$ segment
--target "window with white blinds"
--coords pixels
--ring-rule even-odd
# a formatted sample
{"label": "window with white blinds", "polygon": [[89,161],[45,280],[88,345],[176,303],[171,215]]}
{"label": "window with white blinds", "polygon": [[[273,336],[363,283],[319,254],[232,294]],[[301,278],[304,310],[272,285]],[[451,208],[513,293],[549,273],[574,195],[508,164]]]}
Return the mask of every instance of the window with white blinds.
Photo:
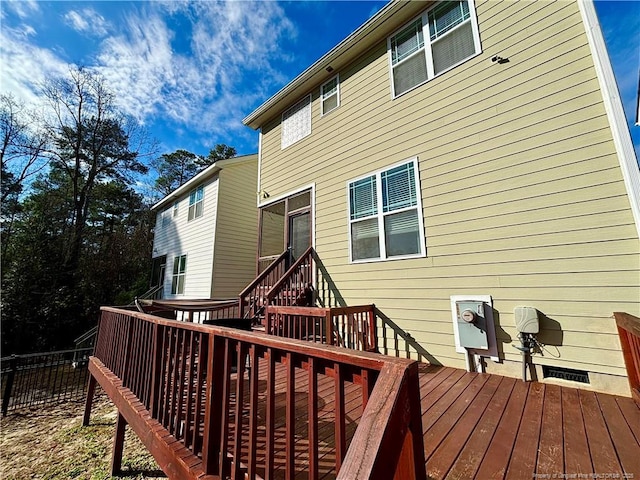
{"label": "window with white blinds", "polygon": [[481,51],[477,20],[473,3],[467,0],[441,1],[388,39],[388,46],[392,71],[392,89],[394,98],[462,62]]}
{"label": "window with white blinds", "polygon": [[321,86],[321,95],[322,115],[324,115],[335,109],[340,106],[339,91],[339,78],[337,75]]}
{"label": "window with white blinds", "polygon": [[300,101],[283,113],[281,125],[281,148],[283,149],[291,145],[307,136],[311,134],[311,96],[309,95]]}
{"label": "window with white blinds", "polygon": [[350,245],[350,258],[352,262],[410,258],[425,255],[421,201],[417,171],[417,158],[353,181],[348,182]]}

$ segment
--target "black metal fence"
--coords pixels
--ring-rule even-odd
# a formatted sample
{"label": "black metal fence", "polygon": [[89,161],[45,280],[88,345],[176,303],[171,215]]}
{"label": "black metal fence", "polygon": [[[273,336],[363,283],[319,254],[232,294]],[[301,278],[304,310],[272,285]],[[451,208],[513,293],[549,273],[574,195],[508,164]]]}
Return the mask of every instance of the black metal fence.
{"label": "black metal fence", "polygon": [[1,410],[4,417],[9,410],[73,400],[82,398],[86,390],[88,377],[88,358],[92,353],[93,347],[80,349],[22,355],[17,355],[1,358],[0,363],[1,388],[3,393]]}

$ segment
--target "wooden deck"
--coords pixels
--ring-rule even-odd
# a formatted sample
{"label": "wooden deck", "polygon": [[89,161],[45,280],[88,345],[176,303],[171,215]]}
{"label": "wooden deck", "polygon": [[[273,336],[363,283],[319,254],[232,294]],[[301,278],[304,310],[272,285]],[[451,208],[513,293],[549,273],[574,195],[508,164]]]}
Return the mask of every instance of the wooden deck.
{"label": "wooden deck", "polygon": [[[130,425],[171,478],[213,480],[222,478],[377,479],[430,479],[640,478],[640,409],[632,399],[486,374],[471,373],[373,354],[237,330],[165,320],[145,314],[104,307],[95,356],[90,358],[89,369],[92,374],[83,424],[88,424],[96,381],[120,410],[115,438],[112,471],[119,472],[125,423]],[[420,421],[423,437],[418,436]]]}
{"label": "wooden deck", "polygon": [[640,410],[632,399],[540,383],[526,383],[516,379],[485,374],[468,373],[457,369],[422,365],[420,369],[422,418],[427,475],[433,479],[454,479],[609,478],[640,478]]}
{"label": "wooden deck", "polygon": [[[517,379],[486,374],[469,373],[459,369],[420,365],[420,385],[427,478],[434,479],[492,479],[573,478],[577,479],[610,478],[640,478],[640,409],[631,399],[542,383],[523,382]],[[335,450],[333,446],[333,406],[330,398],[323,398],[323,392],[331,392],[333,381],[328,377],[318,383],[320,415],[330,428],[320,429],[321,477],[328,479],[335,478]],[[306,375],[300,370],[296,383],[296,478],[307,478],[307,468]],[[348,444],[362,413],[356,401],[347,413]],[[275,461],[277,478],[284,478],[284,441],[276,441]],[[276,407],[276,418],[283,419],[285,407],[281,395]],[[354,386],[345,388],[347,397],[353,395]],[[277,430],[284,429],[284,424],[276,422]],[[259,459],[264,457],[264,450],[260,450]],[[284,387],[279,381],[277,392]]]}
{"label": "wooden deck", "polygon": [[[419,368],[423,428],[427,476],[431,479],[448,479],[613,478],[640,478],[640,409],[631,399],[570,388],[528,382],[496,375],[469,373],[458,369],[423,365]],[[318,424],[319,477],[328,480],[336,478],[333,393],[334,379],[322,376],[318,382]],[[308,375],[304,370],[295,368],[295,479],[308,479]],[[286,452],[286,374],[284,366],[278,366],[275,372],[276,382],[274,462],[274,478],[285,478],[287,459]],[[362,414],[357,385],[347,384],[345,388],[346,438],[348,447]],[[267,415],[264,399],[264,381],[260,379],[258,421],[257,464],[264,464],[266,441],[263,423]],[[245,377],[244,404],[248,404],[249,379]],[[248,447],[242,444],[241,460],[247,461]],[[242,421],[242,430],[250,429],[248,414]],[[229,432],[228,441],[232,446],[235,433],[233,429]],[[259,378],[266,378],[267,371],[261,365]],[[235,411],[236,403],[233,397],[230,411]],[[264,478],[264,471],[258,469],[257,473]],[[236,389],[234,377],[231,392]],[[229,453],[236,454],[231,446]]]}

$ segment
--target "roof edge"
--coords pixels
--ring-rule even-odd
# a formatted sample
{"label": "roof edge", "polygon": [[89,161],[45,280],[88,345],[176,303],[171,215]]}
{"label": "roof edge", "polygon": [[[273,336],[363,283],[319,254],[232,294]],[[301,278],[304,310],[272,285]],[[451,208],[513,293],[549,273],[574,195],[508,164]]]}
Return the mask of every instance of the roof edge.
{"label": "roof edge", "polygon": [[201,171],[189,180],[154,204],[151,208],[152,211],[163,207],[179,198],[185,193],[193,188],[202,181],[214,175],[227,166],[248,161],[255,160],[257,163],[258,153],[253,153],[251,154],[243,155],[219,160]]}
{"label": "roof edge", "polygon": [[333,48],[287,84],[251,113],[242,120],[243,124],[257,130],[262,125],[256,121],[269,110],[272,106],[285,97],[319,71],[323,70],[326,65],[349,49],[390,17],[402,6],[404,2],[399,0],[392,0],[374,15]]}

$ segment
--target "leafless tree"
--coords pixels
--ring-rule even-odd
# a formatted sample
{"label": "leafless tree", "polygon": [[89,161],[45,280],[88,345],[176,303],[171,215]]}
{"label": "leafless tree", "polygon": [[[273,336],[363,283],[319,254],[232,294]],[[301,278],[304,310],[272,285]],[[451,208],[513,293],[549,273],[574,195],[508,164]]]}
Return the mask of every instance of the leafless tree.
{"label": "leafless tree", "polygon": [[0,94],[0,130],[1,136],[0,157],[2,176],[2,192],[0,201],[4,203],[12,195],[20,194],[26,180],[41,171],[46,165],[47,158],[46,154],[50,143],[50,138],[38,123],[35,113],[26,109],[23,103],[17,101],[12,95]]}

